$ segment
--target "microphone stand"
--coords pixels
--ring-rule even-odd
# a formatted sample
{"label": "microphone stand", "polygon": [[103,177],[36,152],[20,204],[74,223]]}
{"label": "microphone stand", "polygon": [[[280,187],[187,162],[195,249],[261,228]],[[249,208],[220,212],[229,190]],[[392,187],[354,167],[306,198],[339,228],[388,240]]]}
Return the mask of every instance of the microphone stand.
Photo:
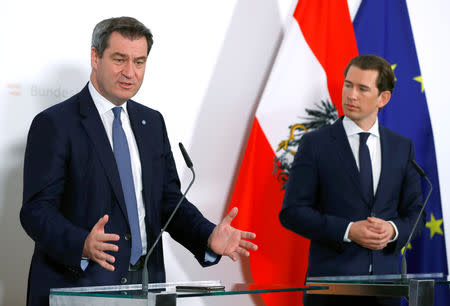
{"label": "microphone stand", "polygon": [[193,175],[190,183],[188,187],[180,199],[164,226],[159,233],[157,237],[146,256],[143,267],[142,276],[142,294],[147,297],[148,295],[148,271],[147,266],[148,260],[154,249],[157,244],[161,238],[163,233],[166,229],[170,222],[174,216],[192,185],[195,179],[195,173],[192,162],[187,153],[184,147],[180,141],[179,146],[187,166],[191,171]]}
{"label": "microphone stand", "polygon": [[411,232],[405,245],[405,249],[402,256],[401,267],[401,280],[406,282],[407,278],[407,267],[406,256],[407,248],[410,242],[415,231],[421,216],[422,215],[426,205],[432,192],[433,188],[431,181],[429,179],[426,174],[416,162],[415,160],[410,160],[415,169],[419,174],[422,177],[427,181],[430,187],[430,189],[428,193],[425,201],[422,207],[418,216]]}

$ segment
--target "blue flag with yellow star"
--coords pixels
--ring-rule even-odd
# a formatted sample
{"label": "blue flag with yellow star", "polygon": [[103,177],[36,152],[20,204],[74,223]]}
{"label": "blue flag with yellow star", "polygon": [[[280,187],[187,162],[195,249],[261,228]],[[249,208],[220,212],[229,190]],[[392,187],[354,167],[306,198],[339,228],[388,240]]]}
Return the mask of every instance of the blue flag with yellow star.
{"label": "blue flag with yellow star", "polygon": [[[359,54],[375,54],[383,57],[391,63],[396,77],[396,85],[390,102],[379,114],[379,120],[381,124],[413,140],[415,146],[416,160],[420,166],[424,169],[433,185],[433,191],[426,208],[427,214],[426,226],[420,236],[413,240],[407,252],[408,273],[424,273],[443,272],[444,276],[448,274],[439,183],[433,134],[426,98],[426,91],[422,79],[411,26],[407,6],[405,0],[381,0],[375,1],[363,0],[358,11],[353,23]],[[448,305],[450,297],[448,288],[436,286],[435,305]],[[423,180],[422,189],[425,196],[430,188]]]}

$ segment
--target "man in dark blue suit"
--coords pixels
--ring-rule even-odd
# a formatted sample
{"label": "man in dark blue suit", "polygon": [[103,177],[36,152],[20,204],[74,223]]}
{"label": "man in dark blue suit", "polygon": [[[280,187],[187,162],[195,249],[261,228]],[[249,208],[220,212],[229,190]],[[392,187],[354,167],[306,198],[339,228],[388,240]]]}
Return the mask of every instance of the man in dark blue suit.
{"label": "man in dark blue suit", "polygon": [[[92,38],[91,59],[92,70],[90,80],[83,90],[67,100],[41,112],[34,119],[29,132],[25,156],[23,204],[20,215],[22,226],[35,243],[29,275],[27,305],[48,305],[49,288],[139,283],[142,268],[148,269],[150,282],[165,282],[162,241],[160,241],[151,256],[147,267],[143,267],[145,255],[181,197],[180,185],[163,118],[159,112],[130,100],[137,92],[142,84],[148,55],[153,41],[150,31],[135,18],[121,17],[104,20],[95,27]],[[194,205],[185,199],[167,229],[171,236],[191,251],[202,266],[216,264],[222,254],[236,260],[239,255],[249,256],[248,249],[257,250],[256,245],[244,239],[254,238],[255,234],[234,229],[230,223],[237,213],[236,207],[216,226],[203,217]]]}
{"label": "man in dark blue suit", "polygon": [[[395,77],[389,63],[382,58],[374,55],[361,55],[351,61],[345,71],[345,80],[342,93],[342,104],[345,116],[337,120],[334,124],[306,134],[301,139],[291,170],[283,205],[279,217],[283,226],[311,240],[309,255],[308,276],[330,276],[384,274],[398,274],[398,255],[405,244],[420,210],[422,201],[420,179],[410,162],[414,157],[414,149],[412,141],[378,124],[377,111],[389,102],[395,83]],[[400,300],[384,298],[304,295],[305,305],[398,305]],[[425,221],[423,216],[418,231],[423,228]]]}

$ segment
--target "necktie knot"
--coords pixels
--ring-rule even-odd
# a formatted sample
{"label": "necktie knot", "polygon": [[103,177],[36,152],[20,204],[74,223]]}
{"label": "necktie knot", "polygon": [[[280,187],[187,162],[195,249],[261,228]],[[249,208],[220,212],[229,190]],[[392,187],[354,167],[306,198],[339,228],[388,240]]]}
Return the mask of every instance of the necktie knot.
{"label": "necktie knot", "polygon": [[370,133],[366,132],[361,132],[360,134],[359,132],[360,140],[360,145],[365,145],[369,136],[370,136]]}
{"label": "necktie knot", "polygon": [[120,121],[120,118],[122,107],[114,107],[112,110],[114,114],[115,119],[119,119]]}

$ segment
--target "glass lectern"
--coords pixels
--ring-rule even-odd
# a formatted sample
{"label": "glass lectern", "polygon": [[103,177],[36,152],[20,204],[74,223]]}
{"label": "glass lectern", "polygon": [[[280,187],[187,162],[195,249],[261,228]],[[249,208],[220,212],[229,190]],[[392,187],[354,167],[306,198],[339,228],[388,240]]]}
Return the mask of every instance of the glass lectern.
{"label": "glass lectern", "polygon": [[[326,289],[326,287],[320,286],[306,286],[302,284],[291,284],[287,285],[277,284],[223,284],[219,281],[202,281],[196,282],[158,283],[148,285],[149,293],[147,298],[141,292],[142,285],[136,285],[103,286],[89,287],[67,288],[50,289],[50,306],[56,306],[91,305],[95,306],[106,305],[116,306],[121,305],[130,305],[175,306],[178,299],[185,298],[201,297],[212,296],[218,298],[233,295],[285,292],[300,292]],[[208,290],[210,287],[223,286],[223,289],[215,290]]]}
{"label": "glass lectern", "polygon": [[397,297],[408,298],[410,306],[432,306],[434,302],[434,293],[435,287],[440,286],[448,289],[450,284],[448,277],[439,272],[431,274],[408,274],[403,280],[400,275],[339,276],[319,277],[311,277],[307,279],[306,284],[229,284],[218,281],[183,282],[148,284],[148,298],[141,294],[141,285],[124,285],[50,289],[50,306],[97,305],[131,305],[172,306],[177,305],[177,300],[184,298],[203,297],[213,297],[218,299],[228,296],[234,295],[285,292],[306,292],[310,294],[349,295]]}

